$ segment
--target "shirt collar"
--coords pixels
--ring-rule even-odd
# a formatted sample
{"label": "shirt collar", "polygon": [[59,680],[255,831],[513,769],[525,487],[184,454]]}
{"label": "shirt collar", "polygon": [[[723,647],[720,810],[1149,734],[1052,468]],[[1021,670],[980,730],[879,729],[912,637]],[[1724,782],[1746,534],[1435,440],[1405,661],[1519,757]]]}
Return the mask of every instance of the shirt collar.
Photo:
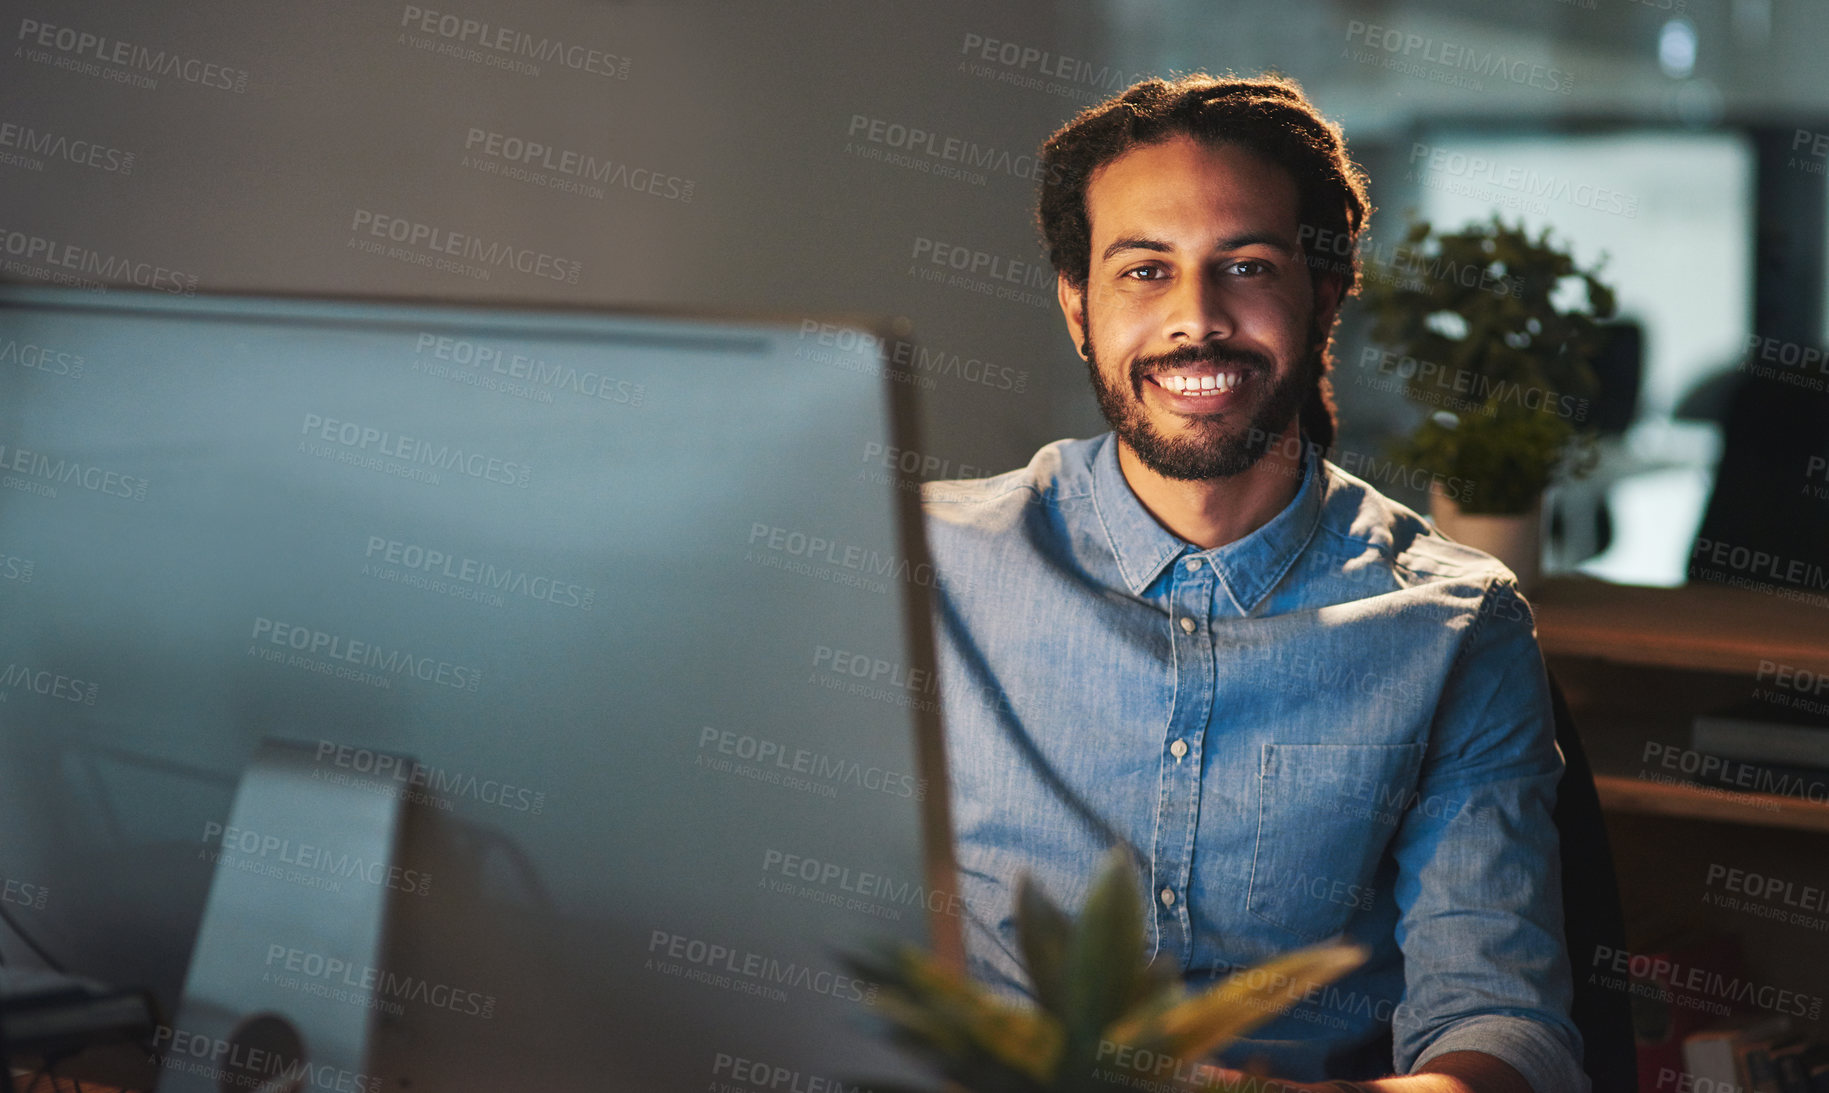
{"label": "shirt collar", "polygon": [[1114,433],[1106,433],[1092,458],[1092,490],[1094,509],[1104,529],[1122,579],[1133,594],[1140,595],[1170,563],[1185,554],[1209,560],[1240,611],[1249,614],[1285,574],[1311,538],[1320,520],[1324,489],[1319,461],[1312,457],[1305,442],[1301,453],[1303,481],[1290,503],[1266,524],[1239,540],[1203,551],[1165,529],[1140,501],[1124,477],[1118,461],[1118,443]]}

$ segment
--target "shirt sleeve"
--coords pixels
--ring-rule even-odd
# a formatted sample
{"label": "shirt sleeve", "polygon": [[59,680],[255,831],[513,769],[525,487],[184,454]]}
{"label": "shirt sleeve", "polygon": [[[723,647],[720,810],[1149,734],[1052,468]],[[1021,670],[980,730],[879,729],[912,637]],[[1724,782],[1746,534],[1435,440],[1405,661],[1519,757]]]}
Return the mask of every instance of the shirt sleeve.
{"label": "shirt sleeve", "polygon": [[1438,1055],[1467,1049],[1491,1054],[1515,1068],[1537,1093],[1587,1093],[1590,1084],[1580,1068],[1581,1037],[1568,1018],[1572,984],[1563,931],[1558,835],[1551,817],[1563,764],[1555,739],[1547,680],[1530,610],[1508,576],[1490,578],[1441,695],[1414,802],[1393,842],[1399,873],[1394,891],[1401,917],[1395,937],[1404,955],[1405,999],[1393,1017],[1394,1059],[1398,1073],[1409,1073]]}

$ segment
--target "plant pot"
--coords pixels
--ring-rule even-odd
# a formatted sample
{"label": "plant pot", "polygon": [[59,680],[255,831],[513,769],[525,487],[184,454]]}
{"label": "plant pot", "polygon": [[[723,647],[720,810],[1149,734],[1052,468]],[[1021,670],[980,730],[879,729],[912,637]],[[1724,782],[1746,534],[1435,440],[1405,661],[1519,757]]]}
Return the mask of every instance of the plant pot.
{"label": "plant pot", "polygon": [[1535,499],[1529,511],[1520,514],[1492,515],[1463,513],[1457,503],[1438,488],[1431,492],[1430,517],[1437,528],[1452,540],[1488,553],[1508,567],[1516,576],[1520,589],[1528,594],[1540,581],[1543,544],[1541,494]]}

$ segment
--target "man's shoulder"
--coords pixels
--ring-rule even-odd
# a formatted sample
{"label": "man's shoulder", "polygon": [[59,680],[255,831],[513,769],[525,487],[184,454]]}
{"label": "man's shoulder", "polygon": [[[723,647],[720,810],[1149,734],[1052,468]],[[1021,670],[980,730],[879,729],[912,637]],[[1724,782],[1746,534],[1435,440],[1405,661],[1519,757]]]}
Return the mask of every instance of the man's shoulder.
{"label": "man's shoulder", "polygon": [[1329,462],[1323,462],[1327,491],[1314,548],[1335,555],[1365,559],[1374,557],[1390,568],[1393,579],[1400,585],[1458,582],[1484,590],[1493,585],[1516,588],[1516,576],[1494,556],[1446,537],[1418,512],[1380,492],[1375,486]]}
{"label": "man's shoulder", "polygon": [[1091,500],[1091,462],[1102,437],[1057,440],[1040,448],[1026,466],[986,478],[933,481],[921,485],[922,508],[931,521],[957,525],[1000,523],[998,516],[1021,514],[1035,506],[1066,507]]}

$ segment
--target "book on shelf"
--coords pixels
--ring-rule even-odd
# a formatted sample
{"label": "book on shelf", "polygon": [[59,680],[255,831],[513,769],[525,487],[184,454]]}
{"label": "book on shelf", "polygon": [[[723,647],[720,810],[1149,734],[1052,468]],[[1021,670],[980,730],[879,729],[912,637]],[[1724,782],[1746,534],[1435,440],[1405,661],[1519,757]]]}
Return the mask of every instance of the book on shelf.
{"label": "book on shelf", "polygon": [[1770,1054],[1779,1093],[1808,1093],[1808,1066],[1819,1050],[1818,1046],[1799,1039],[1773,1048]]}
{"label": "book on shelf", "polygon": [[[1683,1041],[1683,1066],[1695,1086],[1725,1093],[1732,1090],[1749,1091],[1753,1088],[1748,1071],[1748,1050],[1756,1046],[1768,1046],[1791,1036],[1792,1026],[1790,1019],[1782,1015],[1764,1015],[1753,1017],[1730,1018],[1688,1034]],[[1713,1084],[1704,1086],[1703,1080]]]}
{"label": "book on shelf", "polygon": [[1765,1041],[1747,1045],[1744,1054],[1745,1083],[1742,1087],[1750,1093],[1809,1093],[1807,1060],[1814,1058],[1820,1048],[1795,1036],[1773,1041]]}
{"label": "book on shelf", "polygon": [[1699,992],[1690,984],[1713,977],[1732,980],[1744,974],[1744,960],[1738,938],[1719,931],[1697,932],[1685,929],[1660,938],[1650,938],[1631,963],[1643,971],[1622,978],[1606,974],[1605,970],[1590,973],[1590,983],[1630,991],[1640,1089],[1647,1093],[1674,1093],[1670,1081],[1684,1074],[1686,1039],[1693,1033],[1714,1025],[1735,1021],[1718,998]]}
{"label": "book on shelf", "polygon": [[1691,744],[1695,751],[1741,762],[1807,772],[1819,779],[1829,778],[1829,716],[1754,701],[1696,715],[1691,727]]}

